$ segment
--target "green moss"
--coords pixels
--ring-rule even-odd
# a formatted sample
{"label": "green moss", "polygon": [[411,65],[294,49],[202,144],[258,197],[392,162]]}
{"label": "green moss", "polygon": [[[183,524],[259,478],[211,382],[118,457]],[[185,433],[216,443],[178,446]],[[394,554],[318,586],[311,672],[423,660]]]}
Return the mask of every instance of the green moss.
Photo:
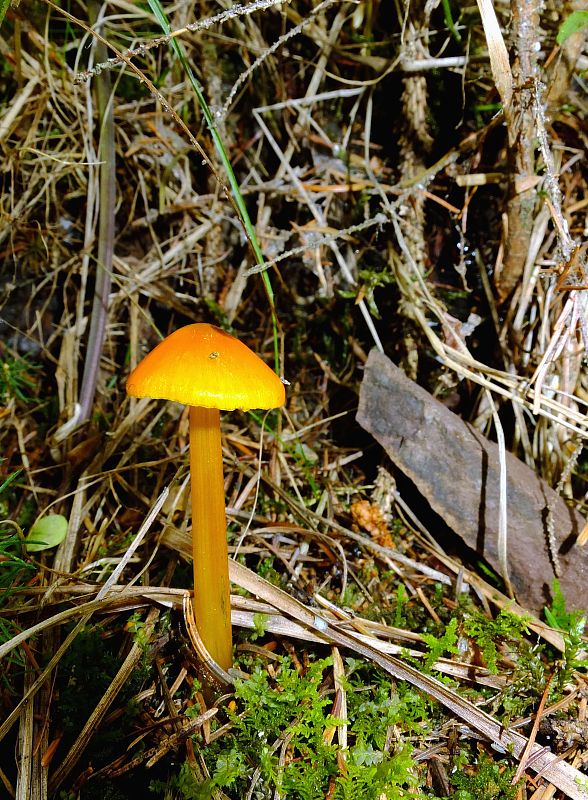
{"label": "green moss", "polygon": [[496,674],[498,670],[497,663],[499,653],[498,646],[501,642],[515,644],[520,642],[524,634],[528,632],[526,621],[520,617],[511,613],[507,609],[502,609],[496,618],[492,619],[479,611],[474,611],[464,617],[463,626],[465,634],[472,638],[480,649],[484,663],[490,672]]}
{"label": "green moss", "polygon": [[289,658],[280,658],[272,676],[263,666],[255,665],[249,679],[236,681],[235,689],[236,709],[228,711],[232,727],[229,733],[201,750],[212,778],[208,791],[215,786],[236,800],[246,795],[252,780],[257,781],[256,797],[270,797],[275,790],[290,800],[322,800],[327,794],[335,800],[373,800],[385,793],[388,798],[424,797],[422,768],[418,767],[407,742],[392,745],[391,731],[408,735],[413,733],[426,734],[435,718],[434,708],[428,700],[406,684],[396,685],[360,660],[348,659],[346,664],[347,730],[348,748],[341,752],[336,737],[325,737],[325,730],[339,727],[344,723],[331,715],[335,695],[332,683],[331,658],[324,658],[309,662],[301,674]]}
{"label": "green moss", "polygon": [[566,685],[570,680],[574,671],[580,669],[585,671],[588,667],[588,661],[580,658],[580,653],[585,650],[583,638],[586,622],[586,615],[580,611],[568,611],[565,599],[558,580],[554,580],[552,586],[552,594],[553,598],[551,606],[544,609],[546,619],[549,624],[562,632],[564,640],[564,651],[563,658],[558,664],[557,679],[555,683],[556,690],[561,693]]}
{"label": "green moss", "polygon": [[431,634],[422,633],[422,637],[429,649],[424,662],[424,668],[429,671],[438,659],[448,654],[458,654],[457,641],[457,628],[458,620],[455,616],[449,622],[441,636],[437,637]]}
{"label": "green moss", "polygon": [[519,784],[512,785],[512,781],[516,768],[502,765],[493,761],[487,756],[482,754],[474,770],[462,770],[455,772],[454,781],[457,790],[454,795],[455,800],[514,800],[519,790]]}

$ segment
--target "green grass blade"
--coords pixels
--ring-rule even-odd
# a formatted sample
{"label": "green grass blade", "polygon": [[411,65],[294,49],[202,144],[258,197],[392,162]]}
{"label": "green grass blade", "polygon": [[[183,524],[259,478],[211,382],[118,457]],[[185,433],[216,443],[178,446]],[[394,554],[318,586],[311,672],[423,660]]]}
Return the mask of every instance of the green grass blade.
{"label": "green grass blade", "polygon": [[0,494],[19,476],[23,469],[18,469],[13,473],[6,478],[0,486]]}
{"label": "green grass blade", "polygon": [[[178,57],[194,91],[207,124],[218,154],[226,173],[236,207],[258,264],[262,265],[264,261],[263,254],[248,212],[229,158],[209,107],[204,96],[203,88],[191,69],[180,43],[173,37],[169,42]],[[273,288],[266,269],[261,273],[270,306],[272,320],[274,355],[276,371],[280,373],[278,324],[275,308]],[[166,35],[171,34],[171,28],[159,0],[149,0],[149,6]]]}
{"label": "green grass blade", "polygon": [[0,26],[2,22],[3,21],[8,9],[10,2],[10,0],[0,0]]}

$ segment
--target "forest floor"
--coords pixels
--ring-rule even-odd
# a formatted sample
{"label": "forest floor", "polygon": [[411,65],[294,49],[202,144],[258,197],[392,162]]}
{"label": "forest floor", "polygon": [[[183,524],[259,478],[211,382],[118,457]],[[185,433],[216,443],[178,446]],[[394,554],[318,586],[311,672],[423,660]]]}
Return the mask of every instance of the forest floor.
{"label": "forest floor", "polygon": [[[188,799],[390,800],[421,797],[465,800],[588,799],[588,715],[586,585],[588,280],[585,239],[588,227],[586,2],[537,5],[527,0],[387,3],[343,0],[149,3],[44,1],[2,8],[0,116],[0,598],[0,796],[24,800],[150,797]],[[287,401],[278,410],[222,413],[222,442],[231,585],[233,665],[222,670],[205,654],[193,612],[188,408],[178,403],[126,396],[127,375],[163,337],[193,322],[210,322],[242,340],[283,379]]]}

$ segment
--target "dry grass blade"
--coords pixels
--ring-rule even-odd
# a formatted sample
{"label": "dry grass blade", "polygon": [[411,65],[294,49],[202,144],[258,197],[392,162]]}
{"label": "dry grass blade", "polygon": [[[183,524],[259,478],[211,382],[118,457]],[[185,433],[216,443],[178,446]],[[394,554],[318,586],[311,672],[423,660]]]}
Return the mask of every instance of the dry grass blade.
{"label": "dry grass blade", "polygon": [[[470,380],[515,404],[520,405],[577,434],[583,439],[588,437],[587,414],[588,402],[580,396],[574,397],[574,403],[570,403],[564,394],[552,389],[548,392],[541,391],[541,386],[534,385],[524,376],[490,367],[472,356],[464,343],[459,348],[442,339],[431,326],[425,308],[442,324],[445,319],[446,311],[423,281],[407,249],[397,218],[393,216],[392,221],[399,243],[406,258],[406,262],[395,260],[394,265],[400,286],[411,306],[411,314],[418,323],[441,362],[462,378]],[[563,328],[567,317],[571,314],[574,299],[570,297],[557,328]],[[543,366],[550,361],[551,354],[541,362]],[[557,346],[559,338],[553,342],[552,349]]]}
{"label": "dry grass blade", "polygon": [[[199,794],[204,781],[216,800],[263,796],[301,800],[309,786],[331,800],[362,795],[353,780],[403,766],[398,785],[380,787],[380,797],[411,791],[442,797],[471,789],[487,762],[502,780],[524,770],[522,791],[587,799],[577,771],[586,741],[565,742],[566,764],[533,742],[537,706],[545,697],[546,723],[585,721],[583,617],[529,573],[554,627],[508,598],[508,549],[502,548],[502,574],[480,577],[477,567],[356,421],[358,390],[374,345],[446,406],[499,443],[503,463],[514,453],[579,511],[585,510],[588,391],[584,356],[588,339],[585,236],[586,190],[582,42],[558,43],[558,29],[568,11],[519,0],[508,6],[488,0],[467,4],[255,0],[245,3],[156,5],[105,4],[91,26],[84,4],[46,2],[10,8],[2,22],[0,92],[0,446],[0,632],[4,712],[0,725],[2,792],[19,800],[67,795]],[[229,546],[236,592],[231,598],[237,670],[220,672],[204,651],[191,611],[187,561],[190,544],[186,409],[125,398],[125,377],[160,338],[186,323],[208,321],[239,335],[269,363],[277,353],[288,383],[283,414],[236,414],[222,421]],[[68,518],[67,536],[57,548],[29,554],[24,540],[36,520],[55,513]],[[516,518],[503,493],[499,507],[502,541]],[[310,707],[313,747],[297,738],[297,725]],[[280,724],[270,731],[263,699],[285,708]],[[506,300],[501,283],[508,266],[513,282]],[[149,657],[138,657],[149,621]],[[570,552],[583,560],[580,538]]]}
{"label": "dry grass blade", "polygon": [[514,596],[514,591],[509,577],[508,558],[508,511],[507,488],[507,476],[505,440],[503,428],[494,402],[491,393],[487,391],[487,396],[491,409],[496,430],[500,459],[500,497],[499,520],[498,549],[501,566],[501,575],[505,583],[507,592],[512,599]]}
{"label": "dry grass blade", "polygon": [[500,26],[491,0],[477,0],[486,38],[492,74],[505,111],[511,103],[513,87],[513,80],[508,53]]}
{"label": "dry grass blade", "polygon": [[[83,376],[80,391],[79,403],[80,407],[79,422],[85,422],[90,414],[96,388],[99,366],[105,338],[110,295],[115,232],[116,178],[114,103],[109,73],[105,72],[99,76],[96,83],[100,130],[100,139],[98,157],[100,161],[99,184],[99,219],[94,293]],[[93,25],[98,21],[98,3],[90,2],[89,9]],[[102,61],[106,55],[106,47],[101,40],[96,45],[96,56]]]}

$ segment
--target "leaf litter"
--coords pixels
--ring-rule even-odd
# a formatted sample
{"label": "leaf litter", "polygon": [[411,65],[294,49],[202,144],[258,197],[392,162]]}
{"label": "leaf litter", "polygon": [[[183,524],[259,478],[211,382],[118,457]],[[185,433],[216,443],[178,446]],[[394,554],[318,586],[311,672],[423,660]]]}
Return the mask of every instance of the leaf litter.
{"label": "leaf litter", "polygon": [[[138,785],[155,796],[300,797],[524,796],[586,798],[584,620],[553,587],[545,622],[539,606],[513,600],[493,569],[446,545],[437,522],[354,421],[360,382],[371,347],[390,354],[406,373],[488,435],[501,423],[510,449],[580,512],[585,511],[586,329],[585,217],[582,120],[586,109],[573,36],[560,43],[566,58],[552,56],[561,25],[541,20],[541,74],[509,73],[496,32],[491,47],[486,22],[467,8],[452,20],[449,4],[385,16],[381,4],[255,2],[247,6],[180,6],[169,19],[200,80],[236,172],[265,262],[250,254],[238,211],[227,200],[226,178],[179,63],[149,13],[133,5],[122,20],[109,7],[94,27],[109,49],[105,61],[89,47],[93,35],[82,7],[39,4],[27,19],[14,7],[0,30],[6,65],[0,140],[4,153],[0,239],[3,248],[0,436],[2,440],[2,563],[3,756],[0,777],[9,796],[135,796]],[[124,378],[157,338],[184,323],[205,318],[235,331],[272,363],[272,309],[279,323],[278,355],[290,388],[284,414],[223,421],[237,668],[226,675],[205,657],[192,616],[186,558],[190,552],[186,414],[179,406],[124,399]],[[505,173],[504,150],[516,148],[520,89],[528,93],[528,126],[539,143],[532,178]],[[68,532],[56,552],[26,553],[23,542],[40,514],[65,516]],[[108,123],[113,127],[116,168],[102,168],[98,139]],[[529,244],[524,261],[514,262],[503,248],[515,223]],[[101,207],[116,221],[108,259],[98,248]],[[110,284],[101,304],[92,311],[97,260],[107,264]],[[115,97],[112,121],[94,93],[105,72]],[[526,218],[515,201],[502,216],[508,190],[532,200]],[[80,403],[84,381],[96,387],[87,422]],[[493,82],[506,98],[505,112],[496,107]],[[273,300],[259,281],[258,271],[272,280]],[[497,7],[498,31],[507,25],[506,8]],[[86,374],[91,342],[99,358]],[[514,25],[526,22],[521,1]]]}

